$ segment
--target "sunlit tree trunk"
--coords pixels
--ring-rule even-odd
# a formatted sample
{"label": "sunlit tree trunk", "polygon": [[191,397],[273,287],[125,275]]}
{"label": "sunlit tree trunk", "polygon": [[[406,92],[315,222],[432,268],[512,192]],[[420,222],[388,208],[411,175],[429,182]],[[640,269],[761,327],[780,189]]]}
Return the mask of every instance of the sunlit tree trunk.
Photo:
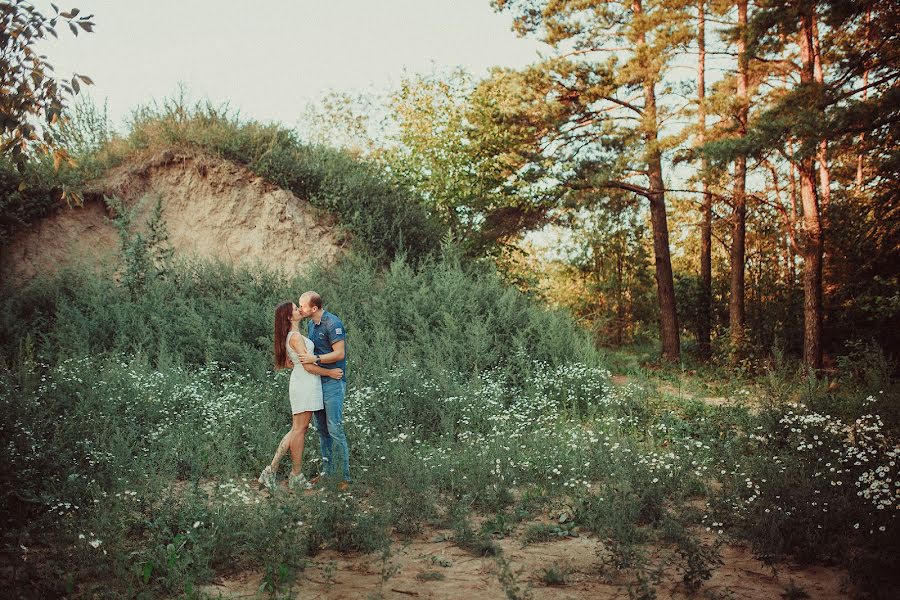
{"label": "sunlit tree trunk", "polygon": [[[789,166],[790,188],[790,224],[796,224],[798,221],[798,191],[797,170],[794,162],[790,162]],[[790,241],[790,237],[788,233],[788,241],[789,263],[790,268],[789,275],[789,288],[790,298],[793,298],[793,289],[797,281],[795,247]],[[788,150],[791,156],[793,156],[793,145],[790,141],[788,145]]]}
{"label": "sunlit tree trunk", "polygon": [[[745,316],[745,284],[746,186],[747,160],[746,155],[740,154],[735,161],[732,224],[732,242],[730,256],[731,277],[730,282],[729,326],[733,360],[737,360],[742,353],[744,340]],[[746,36],[748,0],[737,0],[739,37],[737,42],[738,58],[737,86],[738,108],[737,112],[738,134],[742,136],[746,135],[749,111],[748,84],[748,71],[749,61],[746,49]]]}
{"label": "sunlit tree trunk", "polygon": [[[676,307],[669,241],[664,188],[665,187],[661,161],[661,152],[657,144],[658,136],[658,119],[655,90],[656,79],[648,74],[644,78],[642,87],[644,98],[643,138],[646,145],[646,160],[649,183],[648,201],[649,199],[655,261],[655,272],[660,312],[660,333],[663,359],[670,362],[678,362],[680,358],[680,338]],[[646,36],[641,29],[635,36],[639,53],[646,47]],[[642,16],[642,5],[640,0],[633,0],[632,8],[636,17]]]}
{"label": "sunlit tree trunk", "polygon": [[[701,161],[702,184],[702,209],[700,255],[700,293],[698,311],[698,329],[697,333],[699,354],[701,358],[707,359],[711,353],[710,339],[711,335],[711,287],[712,281],[711,266],[712,196],[709,192],[706,176],[707,162],[704,157]],[[698,0],[698,33],[697,37],[698,51],[698,141],[701,146],[705,142],[706,126],[705,68],[706,55],[705,34],[705,0]]]}
{"label": "sunlit tree trunk", "polygon": [[[857,157],[856,184],[857,188],[861,188],[864,180],[863,163],[863,154],[861,151]],[[868,66],[864,69],[863,80],[863,101],[868,100],[869,70]],[[866,10],[866,49],[870,44],[870,35],[871,7]],[[859,144],[862,149],[865,138],[865,134],[861,133],[859,137]]]}
{"label": "sunlit tree trunk", "polygon": [[[828,218],[830,203],[830,174],[827,156],[827,140],[823,139],[819,143],[817,150],[817,156],[820,184],[820,200],[823,229],[828,229]],[[824,73],[821,56],[818,27],[818,21],[813,14],[812,38],[814,61],[814,81],[821,86],[824,86]]]}
{"label": "sunlit tree trunk", "polygon": [[[814,156],[802,156],[799,161],[798,168],[800,183],[800,197],[802,210],[803,236],[802,251],[804,262],[803,280],[804,298],[804,345],[803,352],[804,364],[811,369],[820,369],[822,365],[822,335],[823,313],[822,288],[823,258],[823,234],[819,203],[816,187],[816,165]],[[807,4],[802,13],[800,19],[799,43],[801,58],[801,83],[809,86],[814,80],[813,19],[813,8]]]}

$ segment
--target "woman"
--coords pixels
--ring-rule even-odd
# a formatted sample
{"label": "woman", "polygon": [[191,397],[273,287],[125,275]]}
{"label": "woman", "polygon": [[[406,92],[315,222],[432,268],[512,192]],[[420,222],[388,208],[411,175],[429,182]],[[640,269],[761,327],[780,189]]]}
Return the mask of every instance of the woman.
{"label": "woman", "polygon": [[314,347],[312,341],[300,334],[299,326],[302,316],[297,306],[291,302],[284,302],[277,306],[275,313],[274,340],[275,368],[279,369],[292,367],[289,388],[289,395],[293,417],[292,428],[282,439],[270,464],[262,472],[257,481],[271,490],[277,487],[276,474],[279,463],[286,452],[290,448],[292,460],[292,468],[288,485],[290,489],[311,487],[301,472],[302,456],[305,443],[305,434],[314,411],[323,409],[323,396],[320,376],[329,376],[340,380],[343,374],[341,369],[325,369],[313,364],[301,364],[301,358],[312,354]]}

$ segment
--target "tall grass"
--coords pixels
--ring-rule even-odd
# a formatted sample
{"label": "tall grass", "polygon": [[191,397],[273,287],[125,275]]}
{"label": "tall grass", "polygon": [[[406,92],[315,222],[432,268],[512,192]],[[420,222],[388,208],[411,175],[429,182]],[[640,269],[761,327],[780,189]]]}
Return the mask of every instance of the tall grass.
{"label": "tall grass", "polygon": [[[410,369],[383,376],[375,386],[354,385],[346,404],[357,496],[325,489],[324,496],[265,498],[248,485],[286,426],[285,377],[269,375],[266,382],[218,368],[157,370],[140,361],[123,361],[112,356],[65,360],[52,366],[21,363],[0,386],[0,407],[4,416],[3,490],[9,554],[21,545],[68,569],[81,589],[115,575],[117,584],[151,595],[179,593],[230,568],[265,570],[276,581],[302,568],[303,560],[324,547],[365,552],[381,548],[389,531],[412,536],[430,524],[454,528],[459,546],[479,555],[498,553],[490,535],[514,535],[523,516],[542,515],[552,506],[569,505],[567,526],[554,531],[570,536],[576,528],[599,535],[598,560],[629,585],[651,585],[650,575],[667,564],[676,566],[690,590],[701,586],[719,562],[719,544],[697,538],[697,527],[750,540],[759,554],[774,562],[788,556],[846,562],[857,580],[871,580],[890,590],[897,527],[891,510],[877,510],[891,495],[857,497],[852,482],[866,471],[890,478],[891,450],[871,435],[861,448],[874,450],[867,466],[858,469],[843,458],[837,476],[816,465],[835,451],[852,458],[854,447],[820,426],[817,419],[793,419],[787,406],[779,412],[688,413],[678,406],[661,407],[637,389],[609,389],[602,372],[581,367],[537,365],[528,381],[517,381],[489,372],[454,395]],[[794,443],[824,438],[829,451],[817,456]],[[477,530],[467,516],[473,511],[495,515]],[[710,420],[736,430],[733,443],[722,445],[722,432]],[[700,513],[685,502],[707,495],[710,507]],[[643,546],[649,542],[664,548],[652,558]],[[706,492],[711,479],[724,483],[720,491]],[[310,455],[315,456],[316,437],[310,436]],[[525,541],[541,542],[525,529]],[[586,407],[582,414],[570,412],[573,405]],[[580,391],[556,395],[557,387]]]}
{"label": "tall grass", "polygon": [[[896,387],[875,395],[848,385],[843,395],[777,374],[759,392],[735,394],[724,407],[671,399],[640,383],[613,387],[589,338],[566,317],[501,284],[497,274],[447,259],[411,266],[400,258],[383,271],[374,260],[353,256],[335,267],[288,280],[274,273],[198,263],[178,264],[161,279],[147,278],[138,293],[101,275],[70,271],[18,291],[5,289],[0,304],[0,415],[3,551],[12,581],[32,595],[94,594],[103,584],[111,595],[157,597],[194,594],[197,586],[230,569],[261,571],[268,591],[277,592],[297,582],[305,561],[326,546],[344,552],[369,552],[385,547],[391,534],[413,537],[431,525],[453,530],[458,546],[476,554],[497,555],[496,535],[522,536],[524,543],[583,533],[597,536],[597,566],[635,593],[652,594],[663,570],[674,567],[687,591],[697,591],[720,563],[719,546],[730,536],[747,540],[758,554],[774,562],[789,557],[845,564],[855,582],[876,597],[890,597],[897,570],[896,429],[877,416],[891,410]],[[327,486],[315,496],[277,494],[272,499],[254,490],[253,480],[288,425],[286,373],[271,372],[272,307],[311,287],[347,325],[349,389],[345,407],[354,483],[349,494]],[[305,467],[309,476],[317,470],[317,437],[309,435]],[[539,530],[521,524],[524,518],[549,515],[559,522]],[[470,517],[474,511],[486,517],[480,525]]]}
{"label": "tall grass", "polygon": [[327,309],[343,318],[349,332],[350,377],[363,381],[396,369],[409,369],[447,385],[491,369],[525,376],[534,360],[556,363],[579,362],[595,365],[599,361],[588,337],[562,312],[547,311],[534,305],[526,295],[506,286],[489,270],[466,267],[455,261],[433,261],[415,269],[399,257],[386,271],[380,271],[377,261],[353,255],[333,269],[317,269],[289,280],[280,274],[191,261],[175,267],[166,279],[148,279],[137,294],[117,284],[109,274],[70,270],[50,279],[38,279],[23,290],[4,288],[0,305],[0,349],[7,365],[22,351],[22,344],[31,344],[38,359],[53,364],[66,357],[108,353],[140,357],[153,367],[220,365],[261,378],[271,366],[272,320],[275,304],[313,288],[323,296]]}

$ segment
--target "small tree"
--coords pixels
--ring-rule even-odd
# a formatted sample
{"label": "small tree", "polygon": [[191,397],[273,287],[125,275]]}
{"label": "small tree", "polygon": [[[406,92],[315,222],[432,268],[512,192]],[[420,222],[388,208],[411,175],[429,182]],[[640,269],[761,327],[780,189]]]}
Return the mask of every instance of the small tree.
{"label": "small tree", "polygon": [[32,4],[19,0],[0,1],[0,153],[10,158],[21,172],[31,149],[53,154],[55,166],[70,160],[64,149],[58,147],[50,127],[38,125],[41,119],[48,125],[56,124],[62,117],[67,98],[79,94],[81,83],[92,85],[92,81],[84,75],[74,74],[70,80],[61,80],[51,76],[53,68],[35,48],[35,44],[49,35],[57,37],[56,26],[61,21],[67,24],[74,35],[78,35],[79,29],[90,33],[93,29],[92,15],[80,15],[80,10],[76,8],[61,13],[55,4],[51,4],[54,14],[49,17],[38,11]]}
{"label": "small tree", "polygon": [[138,231],[134,222],[147,197],[143,198],[132,207],[126,207],[120,198],[104,198],[108,206],[115,214],[113,221],[119,235],[121,256],[123,267],[120,276],[121,284],[126,287],[134,298],[138,297],[152,279],[165,279],[171,269],[174,250],[169,242],[168,231],[163,217],[162,198],[157,198],[154,207],[147,220],[143,231]]}

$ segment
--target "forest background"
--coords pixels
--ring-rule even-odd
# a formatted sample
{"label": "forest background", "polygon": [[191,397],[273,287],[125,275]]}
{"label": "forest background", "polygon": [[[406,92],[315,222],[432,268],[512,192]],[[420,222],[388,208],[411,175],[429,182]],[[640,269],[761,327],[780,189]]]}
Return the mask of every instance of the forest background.
{"label": "forest background", "polygon": [[[496,2],[495,9],[509,13],[520,35],[537,37],[555,52],[524,69],[495,69],[483,80],[459,70],[409,76],[386,93],[335,91],[307,109],[298,128],[301,139],[340,148],[378,168],[439,220],[446,236],[473,258],[492,257],[510,281],[572,312],[592,330],[601,346],[659,340],[664,360],[678,362],[683,339],[693,355],[732,363],[777,351],[799,356],[810,369],[832,366],[847,342],[871,341],[895,355],[900,323],[897,196],[895,8],[877,3],[582,3]],[[56,132],[85,151],[116,133],[106,114],[88,102],[73,107],[83,117]],[[4,240],[42,209],[8,204]],[[27,132],[6,145],[14,159],[27,149]]]}
{"label": "forest background", "polygon": [[[287,549],[373,551],[393,533],[413,534],[436,524],[455,528],[458,545],[493,554],[490,534],[466,520],[471,507],[502,522],[565,501],[581,527],[604,538],[603,564],[629,576],[629,592],[648,587],[655,567],[639,547],[650,539],[669,545],[689,593],[710,577],[719,548],[691,529],[712,522],[771,561],[790,556],[841,563],[865,594],[888,597],[896,587],[896,358],[900,317],[900,228],[898,146],[900,8],[894,2],[497,1],[493,7],[512,15],[518,33],[543,39],[555,52],[528,67],[496,69],[482,79],[457,70],[407,77],[386,95],[338,91],[311,107],[298,130],[246,118],[212,101],[192,102],[184,94],[135,108],[124,131],[115,130],[104,108],[75,99],[91,77],[55,78],[33,44],[64,29],[90,34],[94,18],[75,9],[40,12],[24,2],[3,2],[1,244],[51,212],[81,203],[87,183],[142,151],[171,147],[199,149],[236,162],[335,216],[354,239],[354,253],[343,264],[292,280],[215,265],[180,264],[167,250],[163,215],[148,234],[130,230],[126,211],[118,211],[123,269],[116,278],[75,270],[39,279],[22,290],[5,281],[2,306],[5,562],[13,582],[34,594],[71,588],[89,596],[111,571],[122,595],[196,594],[194,586],[233,566],[264,570],[272,591],[304,568]],[[240,483],[266,456],[285,415],[270,385],[270,307],[315,281],[356,330],[353,372],[355,461],[367,466],[357,484],[370,491],[371,506],[345,499],[325,510],[299,497],[250,508]],[[620,371],[627,363],[633,376],[655,371],[682,381],[696,371],[735,396],[722,408],[610,385],[604,365]],[[284,515],[293,509],[322,527],[296,532]],[[43,560],[27,563],[18,549],[39,548]],[[47,407],[72,417],[61,423],[46,420]],[[65,574],[50,581],[39,572],[48,565]],[[399,319],[395,300],[410,299]],[[707,499],[701,515],[690,501]],[[520,449],[503,445],[521,435]]]}

